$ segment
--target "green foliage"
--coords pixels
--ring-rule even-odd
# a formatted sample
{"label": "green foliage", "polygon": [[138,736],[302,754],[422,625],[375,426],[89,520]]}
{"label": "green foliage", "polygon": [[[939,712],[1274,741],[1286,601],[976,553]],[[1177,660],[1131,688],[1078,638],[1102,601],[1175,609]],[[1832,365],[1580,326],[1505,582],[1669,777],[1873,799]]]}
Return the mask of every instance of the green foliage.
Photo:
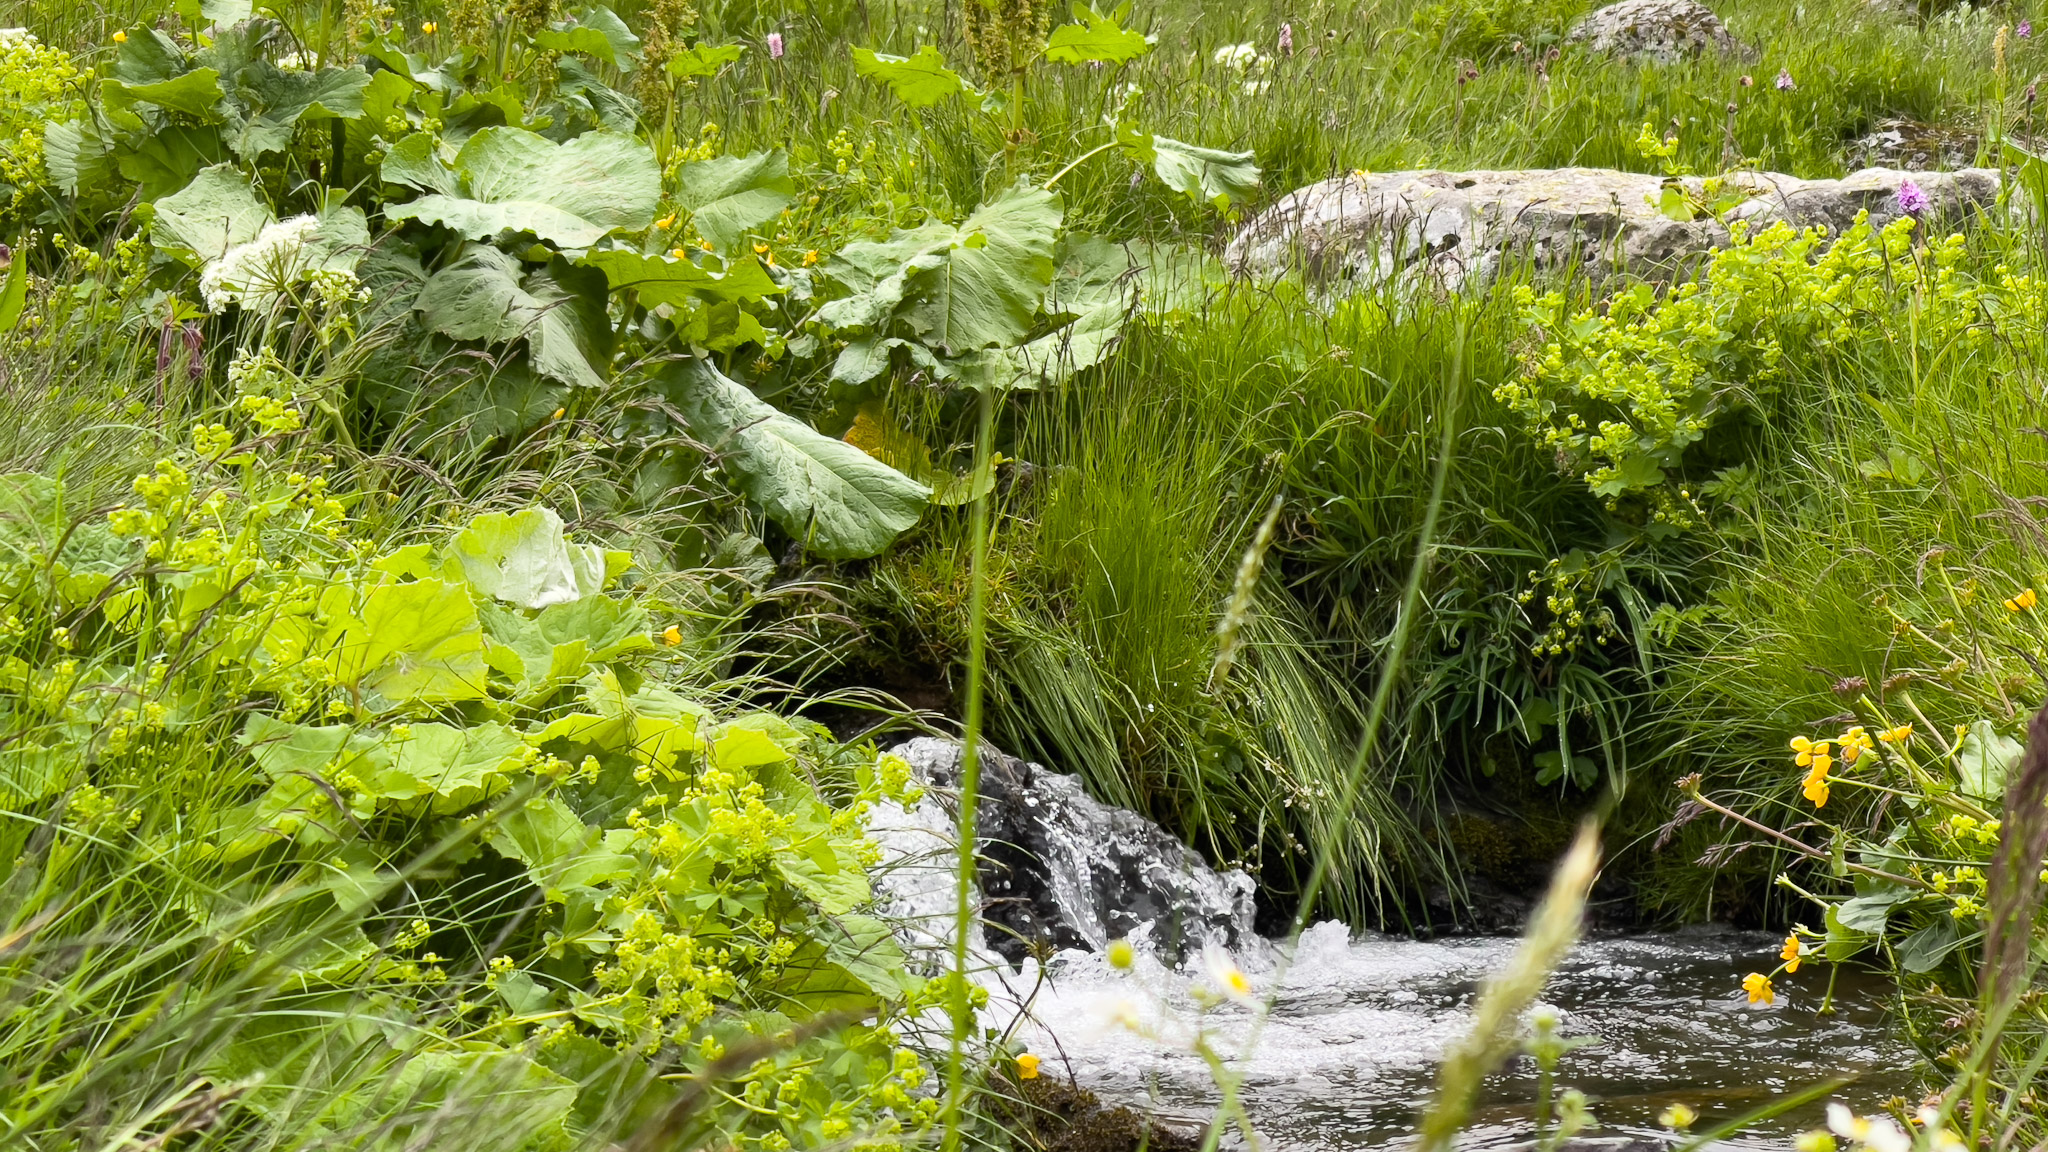
{"label": "green foliage", "polygon": [[[219,987],[233,1019],[210,1027],[187,1065],[236,1086],[229,1106],[285,1132],[431,1131],[434,1118],[480,1106],[496,1113],[498,1148],[548,1148],[624,1134],[662,1094],[650,1076],[707,1068],[728,1046],[761,1043],[796,1021],[847,1009],[868,1023],[835,1025],[786,1054],[766,1048],[733,1103],[698,1118],[718,1140],[753,1149],[811,1145],[854,1134],[883,1141],[930,1118],[908,1094],[925,1073],[887,1028],[926,995],[883,926],[867,916],[865,806],[903,793],[904,771],[764,712],[732,716],[664,682],[645,602],[616,588],[627,558],[570,540],[547,509],[481,515],[452,537],[379,554],[322,479],[261,459],[262,445],[213,424],[135,483],[130,503],[89,516],[56,480],[21,473],[0,480],[6,751],[0,777],[15,819],[5,883],[45,893],[9,911],[49,937],[129,931],[172,908],[151,933],[217,932],[249,944],[188,971],[172,963],[129,994],[188,984],[207,1008]],[[91,1101],[147,1072],[123,1068],[120,1044],[14,1060],[0,1116],[24,1140],[105,1123],[80,1086],[106,1076]],[[95,977],[61,948],[0,956],[0,978],[19,1014],[107,1011],[62,999],[67,981]],[[107,883],[146,902],[71,905],[64,892]],[[402,1043],[373,1042],[357,1020],[407,1020]],[[608,1101],[610,1084],[640,1084],[632,1101]],[[33,1050],[32,1034],[10,1029],[13,1056]],[[142,1043],[173,1021],[140,1018]]]}

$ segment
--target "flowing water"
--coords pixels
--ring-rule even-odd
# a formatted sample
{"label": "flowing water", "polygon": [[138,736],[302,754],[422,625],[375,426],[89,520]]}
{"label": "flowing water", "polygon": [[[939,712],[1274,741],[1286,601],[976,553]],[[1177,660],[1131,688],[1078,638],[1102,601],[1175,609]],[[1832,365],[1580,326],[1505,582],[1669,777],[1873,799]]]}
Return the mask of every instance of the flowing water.
{"label": "flowing water", "polygon": [[[1465,1033],[1480,982],[1506,964],[1518,941],[1508,938],[1419,940],[1350,934],[1336,922],[1311,927],[1282,974],[1279,947],[1252,934],[1249,880],[1210,871],[1181,844],[1130,814],[1091,801],[1068,779],[1016,760],[1002,765],[1010,810],[982,816],[1028,844],[1037,875],[1007,875],[1002,884],[1053,910],[1055,934],[1082,943],[1041,963],[973,941],[978,978],[991,992],[987,1023],[1014,1031],[1051,1075],[1068,1075],[1105,1099],[1200,1123],[1210,1116],[1219,1096],[1204,1049],[1243,1076],[1242,1097],[1264,1148],[1277,1152],[1395,1148],[1410,1140],[1445,1048]],[[1846,969],[1836,974],[1831,1013],[1822,1014],[1831,972],[1820,963],[1779,979],[1776,1003],[1751,1005],[1741,988],[1744,973],[1775,969],[1781,937],[1698,927],[1678,932],[1582,940],[1543,993],[1565,1036],[1595,1041],[1564,1056],[1557,1080],[1592,1099],[1596,1138],[1657,1137],[1659,1113],[1674,1102],[1690,1105],[1706,1127],[1820,1082],[1839,1081],[1831,1096],[1863,1112],[1886,1097],[1915,1092],[1915,1057],[1888,1029],[1883,982]],[[909,811],[882,805],[871,830],[888,857],[876,883],[911,950],[936,958],[949,946],[954,895],[953,815],[936,792]],[[1466,1146],[1506,1146],[1530,1140],[1537,1077],[1529,1059],[1518,1056],[1488,1082]],[[1821,1101],[1750,1127],[1731,1147],[1782,1148],[1821,1117]],[[1218,996],[1213,967],[1225,947],[1254,984],[1249,1005]],[[947,742],[917,741],[900,749],[925,779],[948,782]],[[1107,924],[1138,945],[1135,964],[1115,971],[1099,953]],[[1004,924],[999,900],[985,910],[993,932]],[[1178,902],[1191,907],[1186,917],[1158,913]]]}

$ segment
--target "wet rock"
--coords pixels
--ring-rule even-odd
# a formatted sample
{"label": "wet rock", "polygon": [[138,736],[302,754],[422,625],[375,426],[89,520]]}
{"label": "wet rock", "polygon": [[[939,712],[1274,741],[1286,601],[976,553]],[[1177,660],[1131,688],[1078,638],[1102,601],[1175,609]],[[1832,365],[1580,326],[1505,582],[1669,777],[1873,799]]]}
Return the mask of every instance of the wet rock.
{"label": "wet rock", "polygon": [[[1076,779],[986,747],[981,759],[980,800],[977,810],[978,878],[989,947],[1014,964],[1036,947],[1101,949],[1113,938],[1147,939],[1169,964],[1198,950],[1207,938],[1233,946],[1252,940],[1253,880],[1241,871],[1217,873],[1198,854],[1145,817],[1092,800]],[[962,746],[953,740],[920,736],[891,750],[909,762],[918,777],[948,791],[958,787]],[[929,806],[944,803],[939,796],[927,796],[913,816],[931,823]]]}
{"label": "wet rock", "polygon": [[1637,275],[1679,274],[1703,255],[1730,243],[1730,224],[1747,220],[1753,232],[1774,221],[1846,229],[1864,209],[1879,226],[1899,216],[1896,194],[1909,178],[1930,196],[1930,224],[1949,227],[1996,203],[2000,175],[1991,169],[1932,172],[1872,168],[1835,180],[1805,180],[1774,173],[1733,173],[1720,186],[1749,196],[1721,218],[1675,219],[1657,207],[1668,183],[1680,184],[1695,201],[1705,200],[1705,181],[1694,176],[1671,182],[1658,176],[1607,169],[1572,168],[1492,171],[1422,170],[1340,176],[1291,192],[1250,222],[1226,249],[1225,263],[1240,275],[1269,275],[1299,265],[1312,280],[1377,283],[1400,273],[1427,272],[1453,287],[1472,275],[1490,279],[1506,261],[1529,261],[1543,271],[1577,269],[1596,280],[1618,270]]}
{"label": "wet rock", "polygon": [[1741,55],[1749,51],[1710,9],[1695,0],[1623,0],[1587,14],[1569,31],[1568,40],[1616,57],[1638,62],[1664,64],[1709,52],[1724,55]]}
{"label": "wet rock", "polygon": [[1864,166],[1893,167],[1909,169],[1962,168],[1973,164],[1980,146],[1977,132],[1961,127],[1937,125],[1895,118],[1879,121],[1873,130],[1852,142],[1847,149],[1848,162]]}
{"label": "wet rock", "polygon": [[1179,1123],[1122,1106],[1106,1105],[1093,1093],[1066,1080],[1042,1077],[1021,1082],[1021,1097],[1006,1110],[1038,1137],[1037,1146],[1052,1152],[1192,1152],[1203,1146],[1203,1125]]}

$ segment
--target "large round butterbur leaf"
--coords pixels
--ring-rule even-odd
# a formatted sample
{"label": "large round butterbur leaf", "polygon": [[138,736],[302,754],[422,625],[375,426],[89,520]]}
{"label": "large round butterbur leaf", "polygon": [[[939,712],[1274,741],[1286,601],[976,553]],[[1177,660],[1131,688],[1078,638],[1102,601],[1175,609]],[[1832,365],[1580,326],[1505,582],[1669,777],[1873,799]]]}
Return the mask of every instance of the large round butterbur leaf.
{"label": "large round butterbur leaf", "polygon": [[684,164],[678,172],[678,199],[691,213],[691,220],[698,233],[720,249],[728,249],[740,240],[747,230],[772,219],[793,201],[796,189],[788,173],[787,156],[779,150],[743,156],[725,156]]}
{"label": "large round butterbur leaf", "polygon": [[521,261],[495,248],[479,247],[426,281],[415,305],[429,326],[454,338],[496,344],[526,339],[533,369],[542,375],[579,387],[602,388],[611,357],[613,336],[605,311],[605,279],[600,271],[574,266],[559,257],[546,269],[523,274]]}
{"label": "large round butterbur leaf", "polygon": [[465,196],[436,193],[385,210],[388,219],[417,219],[446,226],[470,238],[483,239],[505,232],[525,232],[563,248],[585,248],[614,231],[642,231],[651,224],[660,193],[660,172],[650,147],[636,138],[608,132],[591,132],[559,145],[523,128],[493,127],[479,131],[464,144],[453,165],[465,187]]}
{"label": "large round butterbur leaf", "polygon": [[450,542],[449,553],[456,560],[470,586],[481,593],[531,610],[567,603],[601,592],[607,572],[606,551],[594,545],[569,543],[561,518],[550,509],[535,507],[514,514],[490,513],[479,516]]}
{"label": "large round butterbur leaf", "polygon": [[1121,20],[1128,18],[1129,3],[1108,14],[1098,13],[1085,4],[1076,2],[1072,9],[1076,23],[1063,25],[1053,30],[1043,55],[1049,60],[1065,63],[1122,63],[1148,54],[1153,48],[1152,37],[1121,27]]}
{"label": "large round butterbur leaf", "polygon": [[920,108],[932,106],[952,96],[973,90],[958,73],[946,67],[942,56],[934,46],[924,45],[911,57],[896,56],[861,48],[852,49],[856,73],[887,84],[896,97],[909,107]]}
{"label": "large round butterbur leaf", "polygon": [[917,273],[910,281],[916,300],[904,316],[923,342],[950,355],[1018,343],[1029,331],[1043,295],[1055,275],[1054,252],[1063,213],[1058,195],[1022,180],[991,202],[980,207],[959,226],[959,235],[944,266]]}
{"label": "large round butterbur leaf", "polygon": [[185,188],[158,201],[151,232],[160,246],[202,261],[217,260],[231,248],[251,241],[276,219],[269,208],[258,200],[248,178],[232,165],[218,165],[201,170]]}
{"label": "large round butterbur leaf", "polygon": [[670,366],[656,382],[685,418],[693,435],[710,448],[736,487],[817,556],[838,559],[876,555],[917,522],[931,495],[928,488],[848,443],[824,435],[767,404],[702,360],[686,360]]}

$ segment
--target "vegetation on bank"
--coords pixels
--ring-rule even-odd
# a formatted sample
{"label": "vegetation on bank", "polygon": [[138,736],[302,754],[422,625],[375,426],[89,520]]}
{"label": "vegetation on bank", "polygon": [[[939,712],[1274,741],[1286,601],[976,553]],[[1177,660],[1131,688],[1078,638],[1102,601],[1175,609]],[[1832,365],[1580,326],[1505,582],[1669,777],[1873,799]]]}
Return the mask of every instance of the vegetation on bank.
{"label": "vegetation on bank", "polygon": [[[720,4],[341,6],[182,0],[170,9],[17,5],[0,40],[0,388],[0,682],[0,1132],[31,1148],[423,1146],[774,1148],[1024,1139],[1006,1094],[1037,1068],[972,1027],[967,983],[910,966],[871,903],[866,811],[912,786],[875,738],[917,708],[946,723],[985,707],[984,730],[1257,874],[1272,908],[1397,927],[1435,916],[1427,896],[1554,855],[1580,809],[1605,802],[1642,919],[1735,915],[1788,928],[1784,963],[1875,961],[1901,973],[1916,1041],[1958,1079],[1970,1134],[2032,1142],[2040,1006],[2014,992],[2039,895],[1999,803],[2042,691],[2042,239],[2026,205],[2041,59],[2022,5],[1894,13],[1855,0],[1723,6],[1754,57],[1633,66],[1564,43],[1584,4],[1445,0],[1265,9]],[[2022,192],[1952,237],[1925,224],[1744,234],[1683,284],[1583,283],[1519,270],[1455,291],[1407,282],[1349,294],[1224,276],[1219,241],[1273,195],[1348,169],[1585,165],[1711,171],[1742,164],[1821,177],[1856,165],[1857,139],[1893,117],[1956,128]]]}

